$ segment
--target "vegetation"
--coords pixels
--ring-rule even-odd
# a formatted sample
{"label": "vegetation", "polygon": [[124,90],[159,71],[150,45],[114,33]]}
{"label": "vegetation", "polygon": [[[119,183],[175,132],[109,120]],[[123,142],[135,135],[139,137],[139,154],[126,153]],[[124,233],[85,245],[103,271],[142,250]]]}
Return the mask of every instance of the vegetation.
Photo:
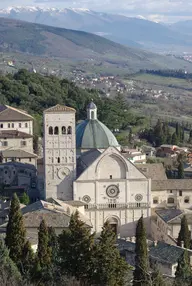
{"label": "vegetation", "polygon": [[0,100],[2,104],[7,104],[27,111],[34,116],[36,120],[35,127],[35,135],[41,133],[42,129],[42,114],[45,109],[58,104],[62,104],[70,106],[76,109],[76,117],[77,121],[81,120],[86,118],[86,105],[93,99],[98,108],[98,118],[111,129],[114,130],[115,128],[122,129],[126,129],[131,124],[137,125],[141,117],[135,116],[130,112],[129,107],[123,96],[119,95],[112,100],[108,98],[104,97],[95,90],[88,90],[79,88],[73,83],[65,79],[60,79],[53,76],[43,76],[39,74],[31,73],[25,70],[21,70],[13,75],[9,74],[6,76],[0,76]]}
{"label": "vegetation", "polygon": [[103,227],[100,237],[98,238],[98,242],[95,246],[94,256],[95,272],[92,268],[92,281],[93,285],[102,285],[121,286],[125,285],[125,275],[130,267],[128,265],[123,258],[121,258],[118,250],[115,245],[116,241],[116,236],[111,227],[109,223],[106,222]]}
{"label": "vegetation", "polygon": [[23,249],[26,242],[26,231],[24,225],[22,214],[20,208],[20,203],[18,198],[16,194],[14,194],[11,203],[9,215],[9,220],[7,225],[5,242],[7,247],[8,247],[9,251],[10,258],[19,266],[21,266],[22,265]]}
{"label": "vegetation", "polygon": [[174,286],[178,286],[182,285],[185,286],[189,286],[191,285],[192,277],[192,272],[190,263],[188,254],[186,250],[184,250],[183,255],[182,254],[178,261],[178,265],[176,270],[175,277]]}
{"label": "vegetation", "polygon": [[156,124],[153,128],[147,129],[145,129],[142,133],[141,131],[140,137],[143,139],[145,139],[152,144],[157,147],[161,146],[163,144],[167,144],[178,145],[179,143],[183,143],[185,138],[184,135],[184,133],[185,127],[180,125],[178,122],[177,122],[174,127],[176,131],[172,132],[168,122],[164,122],[159,119],[158,120]]}
{"label": "vegetation", "polygon": [[24,192],[23,194],[19,199],[21,204],[28,205],[30,203],[30,199],[28,195]]}
{"label": "vegetation", "polygon": [[149,284],[149,267],[148,254],[148,250],[146,234],[143,218],[142,216],[138,221],[136,229],[136,238],[135,255],[136,253],[135,260],[135,266],[134,275],[133,286],[148,286]]}
{"label": "vegetation", "polygon": [[180,246],[182,246],[182,243],[184,243],[184,247],[189,249],[190,247],[191,234],[190,233],[187,220],[186,215],[183,215],[181,219],[181,226],[177,241],[177,245]]}

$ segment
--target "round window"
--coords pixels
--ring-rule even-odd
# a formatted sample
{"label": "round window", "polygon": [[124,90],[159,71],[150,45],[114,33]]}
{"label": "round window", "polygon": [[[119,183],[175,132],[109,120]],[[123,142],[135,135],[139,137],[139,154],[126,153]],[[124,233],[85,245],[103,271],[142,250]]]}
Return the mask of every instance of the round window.
{"label": "round window", "polygon": [[87,203],[88,203],[92,200],[91,199],[88,195],[84,195],[86,196],[83,196],[82,200]]}
{"label": "round window", "polygon": [[107,196],[111,197],[112,198],[117,197],[119,193],[119,188],[115,185],[109,185],[111,186],[107,187],[106,192]]}
{"label": "round window", "polygon": [[135,194],[135,200],[139,202],[142,201],[143,197],[141,194],[137,194],[136,196]]}

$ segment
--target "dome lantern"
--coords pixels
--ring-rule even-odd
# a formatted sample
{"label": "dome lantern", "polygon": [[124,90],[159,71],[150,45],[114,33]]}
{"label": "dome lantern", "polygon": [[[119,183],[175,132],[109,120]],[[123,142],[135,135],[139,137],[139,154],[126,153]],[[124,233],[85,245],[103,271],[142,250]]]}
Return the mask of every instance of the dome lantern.
{"label": "dome lantern", "polygon": [[87,119],[90,120],[97,120],[97,107],[94,103],[93,100],[88,104],[87,109]]}

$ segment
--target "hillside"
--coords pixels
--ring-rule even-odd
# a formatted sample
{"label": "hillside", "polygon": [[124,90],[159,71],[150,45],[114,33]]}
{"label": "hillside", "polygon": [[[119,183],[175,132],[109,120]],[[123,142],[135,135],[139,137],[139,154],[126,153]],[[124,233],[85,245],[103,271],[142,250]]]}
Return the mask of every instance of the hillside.
{"label": "hillside", "polygon": [[11,7],[11,8],[0,10],[0,17],[4,17],[12,19],[17,19],[30,22],[64,28],[84,31],[100,35],[121,44],[136,47],[141,47],[153,50],[157,50],[168,51],[173,50],[173,44],[175,50],[183,47],[188,48],[191,46],[192,42],[189,38],[186,38],[182,31],[174,30],[170,29],[170,27],[144,19],[123,16],[123,15],[114,14],[97,12],[86,9],[64,9],[50,8],[28,7]]}
{"label": "hillside", "polygon": [[128,71],[135,72],[142,68],[153,69],[161,68],[178,69],[187,69],[192,72],[192,64],[182,60],[171,57],[166,57],[149,52],[134,48],[129,48],[113,42],[102,37],[92,34],[84,32],[53,27],[14,20],[10,19],[0,18],[0,52],[21,52],[30,55],[30,54],[51,57],[74,60],[89,61],[91,65],[95,60],[97,63],[103,64],[103,62],[125,68]]}

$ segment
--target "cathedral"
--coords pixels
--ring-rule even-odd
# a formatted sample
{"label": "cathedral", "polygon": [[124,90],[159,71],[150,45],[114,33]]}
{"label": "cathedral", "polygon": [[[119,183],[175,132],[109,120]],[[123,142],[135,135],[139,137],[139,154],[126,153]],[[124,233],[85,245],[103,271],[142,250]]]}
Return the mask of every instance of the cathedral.
{"label": "cathedral", "polygon": [[86,215],[92,223],[93,231],[100,232],[105,221],[109,222],[117,233],[131,223],[139,219],[143,214],[143,217],[149,217],[151,212],[150,206],[151,198],[151,179],[147,178],[137,167],[122,155],[121,148],[112,132],[101,122],[97,119],[97,107],[92,101],[87,107],[87,118],[76,126],[75,113],[75,109],[65,106],[57,105],[44,111],[44,162],[45,184],[45,198],[57,198],[67,202],[84,203]]}

